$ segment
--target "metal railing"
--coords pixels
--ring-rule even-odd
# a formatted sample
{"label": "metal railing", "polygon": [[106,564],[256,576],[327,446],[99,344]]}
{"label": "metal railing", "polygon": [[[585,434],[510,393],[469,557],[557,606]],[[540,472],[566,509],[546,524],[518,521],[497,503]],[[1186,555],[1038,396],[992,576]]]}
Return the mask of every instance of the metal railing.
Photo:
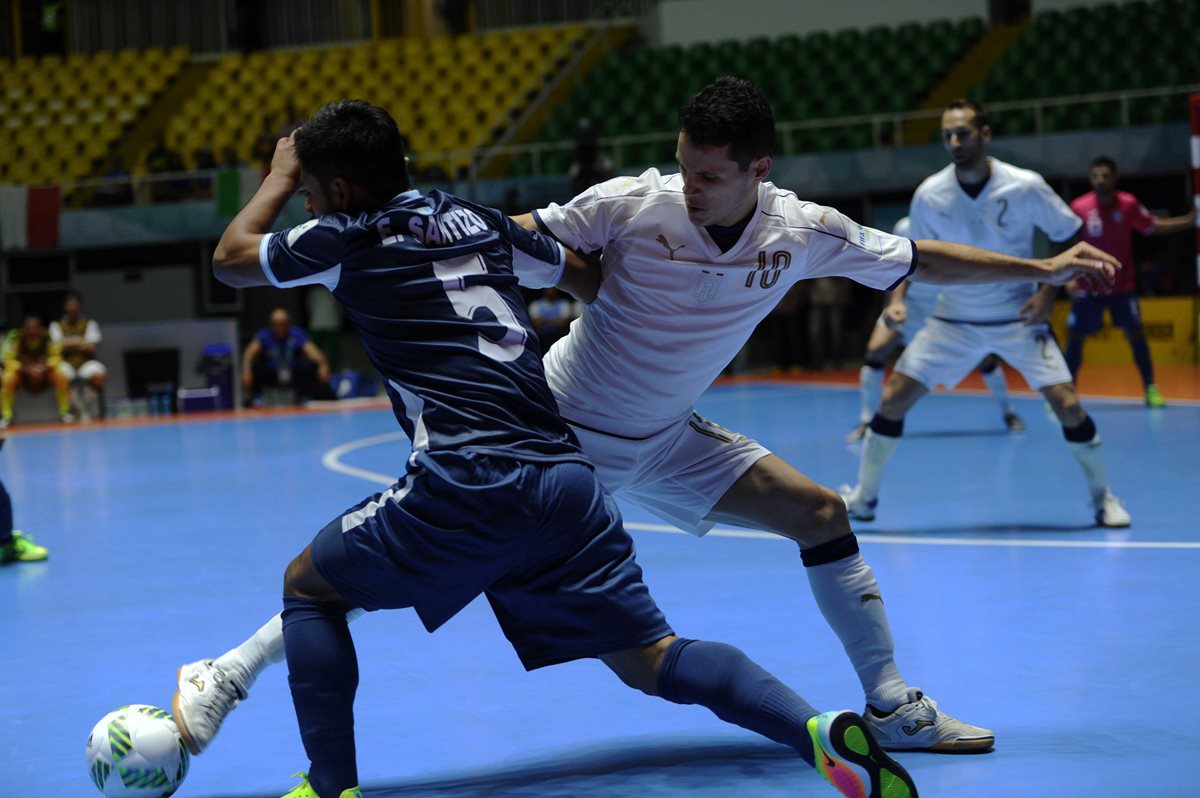
{"label": "metal railing", "polygon": [[[91,178],[61,183],[65,205],[69,207],[89,207],[158,204],[183,200],[216,198],[218,170],[106,178]],[[940,118],[939,108],[894,113],[861,115],[783,123],[778,125],[781,156],[802,154],[798,142],[801,133],[819,130],[870,126],[873,148],[929,144],[929,140],[909,142],[902,140],[905,122]],[[421,151],[419,164],[468,162],[467,174],[449,175],[450,180],[472,187],[479,181],[481,166],[495,158],[529,158],[529,177],[543,177],[561,174],[561,170],[546,169],[546,156],[556,153],[570,153],[576,147],[572,139],[507,145],[467,150]],[[1097,103],[1117,103],[1120,126],[1130,125],[1130,103],[1139,99],[1200,93],[1200,83],[1151,89],[1096,93],[1017,101],[989,103],[988,114],[1001,115],[1007,112],[1033,110],[1035,136],[1045,132],[1044,115],[1046,109]],[[659,132],[601,138],[601,148],[622,164],[629,164],[628,148],[648,143],[672,143],[678,134],[674,129]]]}
{"label": "metal railing", "polygon": [[481,2],[476,4],[476,24],[480,31],[500,28],[523,27],[574,22],[634,20],[641,18],[657,5],[660,0],[510,0],[506,2]]}
{"label": "metal railing", "polygon": [[[904,126],[908,121],[940,119],[943,109],[921,109],[910,111],[825,118],[781,123],[777,125],[780,154],[785,156],[803,154],[797,144],[798,134],[811,131],[855,127],[870,127],[872,148],[908,146],[928,144],[928,140],[904,141]],[[1047,108],[1102,103],[1118,103],[1120,127],[1130,127],[1130,101],[1146,98],[1182,95],[1200,92],[1200,84],[1188,84],[1179,86],[1085,94],[991,103],[987,104],[988,115],[998,116],[1007,112],[1032,110],[1034,115],[1034,135],[1045,134],[1044,113]],[[531,156],[532,176],[543,176],[542,162],[546,154],[573,150],[575,145],[571,139],[484,148],[475,151],[446,153],[424,152],[421,156],[434,160],[470,156],[472,163],[481,163],[496,156],[509,157]],[[600,141],[603,149],[619,163],[626,163],[625,152],[629,147],[647,143],[674,142],[679,131],[671,129],[658,132],[634,135],[602,137]]]}

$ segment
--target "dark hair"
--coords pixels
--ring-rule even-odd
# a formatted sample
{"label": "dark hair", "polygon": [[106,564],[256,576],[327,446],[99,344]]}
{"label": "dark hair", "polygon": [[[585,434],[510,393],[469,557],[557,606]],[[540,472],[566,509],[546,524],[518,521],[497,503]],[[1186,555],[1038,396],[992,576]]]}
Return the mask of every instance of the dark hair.
{"label": "dark hair", "polygon": [[725,76],[717,79],[691,98],[678,114],[679,127],[696,146],[730,147],[729,156],[745,172],[753,159],[773,154],[776,136],[774,115],[769,102],[763,93],[749,80]]}
{"label": "dark hair", "polygon": [[411,187],[405,163],[404,143],[395,121],[385,110],[362,100],[343,100],[323,105],[295,134],[295,150],[304,170],[315,177],[325,189],[336,176],[357,184],[382,200]]}
{"label": "dark hair", "polygon": [[1115,162],[1111,157],[1105,155],[1101,155],[1094,158],[1090,164],[1089,169],[1099,167],[1107,167],[1112,170],[1114,174],[1118,172],[1117,166]]}
{"label": "dark hair", "polygon": [[980,129],[989,124],[987,114],[982,105],[975,101],[967,98],[954,98],[945,106],[944,111],[971,109],[974,113],[973,124],[976,129]]}
{"label": "dark hair", "polygon": [[37,320],[41,325],[45,326],[45,317],[40,311],[34,308],[27,308],[22,314],[22,324],[28,319],[33,318]]}
{"label": "dark hair", "polygon": [[80,291],[76,289],[68,289],[65,293],[64,298],[64,302],[70,299],[74,299],[78,301],[82,304],[83,300],[83,297]]}

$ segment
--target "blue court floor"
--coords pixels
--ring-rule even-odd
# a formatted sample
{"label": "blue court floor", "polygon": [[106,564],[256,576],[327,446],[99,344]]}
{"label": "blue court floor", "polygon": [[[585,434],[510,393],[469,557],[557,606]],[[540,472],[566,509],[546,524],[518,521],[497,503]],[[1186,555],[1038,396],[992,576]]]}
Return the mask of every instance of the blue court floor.
{"label": "blue court floor", "polygon": [[[1017,399],[1029,431],[1007,435],[991,398],[934,394],[913,411],[884,485],[877,522],[856,530],[883,587],[902,673],[961,719],[996,729],[996,751],[975,756],[900,755],[926,797],[1146,796],[1180,798],[1200,795],[1195,765],[1200,749],[1200,588],[1200,404],[1179,402],[1153,413],[1132,402],[1088,401],[1105,443],[1112,484],[1134,515],[1133,529],[1109,533],[1093,527],[1082,478],[1039,398]],[[388,410],[360,410],[16,435],[0,454],[0,473],[14,499],[18,524],[52,549],[51,561],[0,569],[0,797],[84,798],[95,793],[84,766],[84,739],[99,716],[127,702],[168,706],[178,664],[224,652],[279,610],[283,567],[327,521],[398,473],[408,449]],[[357,704],[360,774],[368,796],[689,796],[830,796],[836,794],[790,751],[718,721],[701,708],[673,706],[626,689],[595,661],[524,673],[481,601],[432,637],[411,613],[376,613],[353,624],[363,674]],[[817,612],[794,545],[753,531],[718,529],[702,540],[675,533],[636,507],[625,508],[650,587],[680,634],[736,643],[822,709],[862,708],[862,692],[838,643]],[[818,481],[835,487],[854,478],[858,452],[841,438],[856,418],[857,394],[850,390],[764,383],[712,389],[698,406],[702,415],[757,438]],[[195,759],[180,797],[265,798],[282,795],[305,763],[287,690],[284,665],[267,671],[206,753]]]}

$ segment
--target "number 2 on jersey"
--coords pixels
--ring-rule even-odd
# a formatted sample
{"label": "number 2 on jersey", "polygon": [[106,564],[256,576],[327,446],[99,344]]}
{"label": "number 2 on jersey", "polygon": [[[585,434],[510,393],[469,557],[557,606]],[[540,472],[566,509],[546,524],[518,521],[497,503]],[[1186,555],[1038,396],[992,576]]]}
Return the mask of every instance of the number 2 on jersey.
{"label": "number 2 on jersey", "polygon": [[488,308],[505,331],[498,341],[478,334],[478,348],[481,353],[496,361],[506,362],[518,359],[525,352],[526,332],[501,295],[492,287],[481,284],[466,285],[464,278],[471,275],[486,274],[487,270],[481,258],[476,253],[455,259],[432,262],[434,274],[439,280],[457,315],[475,322],[475,312],[481,308]]}

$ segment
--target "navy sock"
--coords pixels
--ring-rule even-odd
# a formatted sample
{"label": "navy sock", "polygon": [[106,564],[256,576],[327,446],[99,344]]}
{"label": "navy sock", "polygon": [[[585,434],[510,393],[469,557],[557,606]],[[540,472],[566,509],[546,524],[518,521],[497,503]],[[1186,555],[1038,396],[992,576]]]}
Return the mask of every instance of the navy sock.
{"label": "navy sock", "polygon": [[2,482],[0,482],[0,546],[7,545],[13,541],[12,531],[13,527],[12,514],[12,507],[10,498]]}
{"label": "navy sock", "polygon": [[322,798],[338,798],[342,791],[358,786],[354,735],[353,703],[359,676],[354,644],[348,629],[345,610],[300,598],[285,596],[282,623],[290,686],[304,748],[311,762],[309,781]]}
{"label": "navy sock", "polygon": [[667,649],[658,678],[658,692],[665,700],[681,704],[697,704],[706,707],[723,720],[755,732],[795,749],[810,765],[814,764],[813,748],[806,726],[807,720],[818,714],[805,700],[734,647],[727,644],[678,638]]}
{"label": "navy sock", "polygon": [[1067,441],[1073,443],[1087,443],[1092,441],[1095,437],[1097,433],[1097,428],[1090,416],[1085,416],[1085,420],[1075,427],[1069,428],[1064,425],[1063,430],[1064,436]]}
{"label": "navy sock", "polygon": [[1144,334],[1140,332],[1135,334],[1127,332],[1127,337],[1130,344],[1134,359],[1145,386],[1154,385],[1154,377],[1153,366],[1147,341]]}
{"label": "navy sock", "polygon": [[902,436],[904,425],[904,419],[895,420],[887,419],[876,413],[870,423],[870,429],[877,435],[897,438]]}

